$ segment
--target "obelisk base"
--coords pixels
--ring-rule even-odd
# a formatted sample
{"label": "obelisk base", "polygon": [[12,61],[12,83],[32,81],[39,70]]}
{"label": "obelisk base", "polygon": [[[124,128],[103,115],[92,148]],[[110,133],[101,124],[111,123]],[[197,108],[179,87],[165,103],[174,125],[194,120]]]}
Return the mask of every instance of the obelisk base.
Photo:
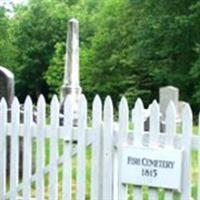
{"label": "obelisk base", "polygon": [[67,95],[71,95],[72,99],[73,113],[74,111],[73,116],[74,116],[73,123],[74,126],[77,126],[78,122],[78,101],[80,96],[82,92],[82,91],[81,87],[74,87],[66,85],[63,85],[61,88],[62,92],[61,90],[61,112],[64,113],[64,103],[67,96]]}

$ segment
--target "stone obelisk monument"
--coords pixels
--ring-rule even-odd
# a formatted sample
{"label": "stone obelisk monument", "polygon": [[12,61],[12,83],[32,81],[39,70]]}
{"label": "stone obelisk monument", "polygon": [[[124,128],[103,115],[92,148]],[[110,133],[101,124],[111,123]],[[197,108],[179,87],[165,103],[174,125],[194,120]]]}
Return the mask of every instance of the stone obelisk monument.
{"label": "stone obelisk monument", "polygon": [[78,99],[81,92],[82,91],[80,86],[79,75],[79,21],[73,18],[69,20],[68,25],[67,43],[66,46],[65,64],[64,79],[64,83],[62,86],[61,91],[61,95],[62,101],[63,103],[67,95],[71,95],[73,100],[73,108],[75,116],[73,117],[77,118]]}

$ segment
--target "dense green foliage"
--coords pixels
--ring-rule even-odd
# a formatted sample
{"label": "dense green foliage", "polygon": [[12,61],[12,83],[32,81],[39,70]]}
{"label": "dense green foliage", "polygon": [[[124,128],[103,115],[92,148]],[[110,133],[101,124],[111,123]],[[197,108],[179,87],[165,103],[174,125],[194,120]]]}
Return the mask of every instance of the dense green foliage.
{"label": "dense green foliage", "polygon": [[91,100],[97,92],[104,97],[110,93],[116,103],[122,95],[127,96],[131,105],[139,95],[143,98],[145,103],[149,103],[153,98],[157,98],[159,87],[170,84],[179,87],[182,99],[190,102],[194,108],[200,103],[200,84],[197,83],[200,78],[200,4],[199,0],[162,0],[158,1],[154,0],[87,0],[83,1],[79,0],[30,0],[28,4],[19,6],[14,9],[14,17],[6,17],[4,8],[0,8],[0,65],[4,65],[13,70],[16,76],[16,82],[17,94],[23,99],[27,93],[36,98],[38,94],[43,93],[48,97],[55,93],[59,93],[63,78],[65,46],[67,26],[67,21],[72,17],[76,17],[80,22],[80,65],[81,85],[86,96]]}

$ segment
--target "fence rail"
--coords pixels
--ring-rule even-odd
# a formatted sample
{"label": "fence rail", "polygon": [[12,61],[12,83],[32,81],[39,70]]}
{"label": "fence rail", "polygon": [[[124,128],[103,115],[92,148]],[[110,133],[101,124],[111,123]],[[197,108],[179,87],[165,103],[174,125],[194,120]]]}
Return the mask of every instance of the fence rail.
{"label": "fence rail", "polygon": [[[143,187],[136,186],[131,190],[129,185],[122,184],[121,177],[121,166],[124,144],[135,146],[157,147],[161,149],[168,147],[176,149],[184,148],[183,170],[182,183],[182,191],[179,198],[182,200],[187,200],[191,199],[192,175],[191,163],[195,161],[192,159],[191,154],[192,150],[199,151],[200,147],[200,136],[192,133],[192,113],[189,105],[187,104],[183,112],[179,129],[177,128],[176,119],[176,109],[171,101],[166,112],[165,127],[165,132],[160,133],[160,114],[158,102],[154,101],[151,106],[149,132],[144,131],[145,111],[142,101],[138,99],[129,115],[128,101],[124,98],[120,101],[118,112],[118,120],[114,120],[114,111],[111,98],[107,97],[105,101],[104,106],[98,95],[93,101],[91,122],[88,119],[88,114],[87,101],[82,94],[78,104],[77,123],[74,127],[74,116],[72,99],[69,95],[65,102],[62,124],[60,118],[60,104],[56,96],[53,97],[50,106],[50,115],[48,118],[46,112],[47,107],[43,96],[39,97],[36,107],[36,120],[33,111],[33,104],[30,97],[25,98],[23,117],[21,116],[20,105],[17,98],[14,99],[11,109],[11,119],[8,120],[7,113],[8,109],[4,98],[0,103],[0,199],[29,199],[33,198],[38,199],[79,199],[105,200],[120,199],[128,199],[140,200],[144,199],[148,196],[150,200],[159,199],[160,190],[153,188],[144,191]],[[10,154],[10,169],[9,176],[7,176],[7,140],[11,139]],[[166,189],[163,193],[163,199],[174,199],[174,191]],[[23,163],[19,158],[20,152],[18,148],[23,148]],[[197,184],[198,191],[195,198],[200,200],[200,184]],[[19,176],[19,167],[23,167],[22,177]],[[89,147],[92,155],[88,157],[86,152]],[[200,182],[199,167],[197,168],[198,182]],[[23,142],[23,146],[21,147],[19,142],[21,138]],[[49,143],[48,150],[46,144],[47,140]],[[60,154],[60,146],[62,146],[62,151]],[[45,161],[49,159],[49,163]]]}

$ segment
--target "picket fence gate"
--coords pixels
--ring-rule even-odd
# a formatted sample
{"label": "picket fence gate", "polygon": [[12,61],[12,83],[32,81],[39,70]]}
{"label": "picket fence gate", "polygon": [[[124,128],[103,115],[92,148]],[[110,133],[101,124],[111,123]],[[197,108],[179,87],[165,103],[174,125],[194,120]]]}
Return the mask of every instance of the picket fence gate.
{"label": "picket fence gate", "polygon": [[[87,101],[83,95],[80,96],[78,107],[78,122],[77,126],[73,127],[73,104],[70,96],[67,97],[64,106],[64,113],[63,124],[60,124],[60,105],[57,97],[53,96],[50,106],[50,121],[46,116],[46,105],[44,97],[41,95],[36,106],[37,110],[37,118],[33,120],[33,105],[30,97],[27,97],[24,104],[24,120],[20,123],[20,105],[17,98],[14,99],[11,109],[11,122],[7,122],[7,105],[3,98],[0,103],[0,200],[10,199],[13,200],[18,199],[22,199],[26,200],[33,199],[41,200],[46,199],[54,200],[59,199],[67,200],[74,199],[110,200],[117,199],[123,200],[128,199],[140,200],[145,199],[143,195],[148,195],[148,200],[155,200],[159,199],[158,194],[161,191],[154,188],[144,189],[136,186],[134,189],[128,189],[130,186],[122,184],[120,170],[122,155],[122,151],[124,143],[132,145],[142,145],[146,142],[150,146],[157,146],[162,149],[169,145],[177,148],[184,147],[184,152],[182,186],[182,192],[179,198],[182,200],[187,200],[191,199],[191,150],[200,150],[200,136],[192,134],[192,113],[189,105],[185,106],[182,117],[181,127],[178,131],[176,124],[176,109],[171,101],[166,112],[166,129],[165,133],[160,133],[160,117],[159,106],[157,102],[153,101],[150,113],[150,128],[149,132],[144,132],[144,108],[141,99],[137,100],[129,118],[129,112],[127,100],[123,97],[119,105],[118,120],[114,120],[112,100],[109,96],[105,99],[104,108],[98,95],[93,101],[91,122],[89,122],[87,114]],[[86,149],[91,147],[91,178],[89,182],[90,186],[89,194],[86,195],[86,164]],[[11,137],[11,147],[10,176],[6,176],[6,144],[7,136]],[[23,138],[23,174],[21,179],[19,176],[19,137]],[[164,199],[169,200],[174,200],[174,192],[169,190],[164,190]],[[49,150],[50,160],[48,165],[44,163],[47,158],[46,149],[46,140],[50,141]],[[63,148],[63,154],[59,156],[59,144],[62,140]],[[74,164],[76,171],[75,186],[73,177]],[[200,165],[199,163],[198,176],[198,183],[200,183]],[[198,184],[198,200],[200,199],[200,184]],[[62,177],[60,177],[59,172],[62,168]],[[44,179],[47,174],[49,182]],[[33,139],[37,145],[32,145]],[[34,167],[31,162],[36,162]]]}

